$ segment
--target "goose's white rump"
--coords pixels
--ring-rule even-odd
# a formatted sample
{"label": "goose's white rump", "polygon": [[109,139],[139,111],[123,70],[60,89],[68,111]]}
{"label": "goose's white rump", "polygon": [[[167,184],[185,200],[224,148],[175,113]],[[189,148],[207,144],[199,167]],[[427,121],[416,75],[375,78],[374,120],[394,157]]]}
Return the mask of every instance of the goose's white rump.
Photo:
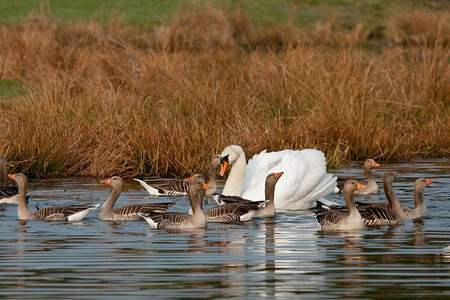
{"label": "goose's white rump", "polygon": [[259,154],[253,156],[246,166],[246,160],[244,152],[240,146],[232,145],[225,148],[221,155],[222,159],[228,155],[228,161],[232,167],[222,193],[224,195],[236,195],[251,200],[264,200],[265,196],[265,178],[269,173],[284,172],[284,174],[279,180],[275,188],[275,206],[277,210],[304,210],[312,208],[316,205],[315,201],[333,192],[336,186],[336,177],[326,173],[326,162],[324,153],[315,149],[293,150],[286,150],[275,152],[269,152],[263,151]]}

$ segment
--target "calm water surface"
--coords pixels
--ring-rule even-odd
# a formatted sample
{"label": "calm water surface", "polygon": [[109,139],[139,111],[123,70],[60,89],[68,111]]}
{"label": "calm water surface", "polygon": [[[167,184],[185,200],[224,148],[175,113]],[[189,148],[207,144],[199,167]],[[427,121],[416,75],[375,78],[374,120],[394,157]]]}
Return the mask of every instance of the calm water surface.
{"label": "calm water surface", "polygon": [[[354,233],[334,235],[320,233],[313,214],[309,212],[279,212],[275,219],[261,219],[242,224],[208,225],[208,229],[177,234],[150,229],[145,222],[107,222],[98,220],[96,210],[81,222],[54,223],[33,221],[23,223],[18,221],[15,206],[4,206],[0,212],[2,235],[0,242],[0,297],[11,299],[42,298],[149,298],[179,298],[190,297],[213,298],[243,297],[248,298],[311,298],[324,299],[350,297],[363,299],[401,296],[407,298],[415,297],[450,298],[450,162],[429,162],[425,163],[386,165],[373,172],[379,183],[383,171],[392,170],[399,173],[393,185],[400,203],[413,207],[413,181],[421,176],[437,180],[424,191],[429,214],[428,218],[393,227],[386,227]],[[29,183],[30,208],[87,203],[101,203],[108,197],[109,188],[94,179],[70,178]],[[155,201],[171,200],[179,203],[171,210],[188,211],[188,201],[185,197],[166,199],[147,199],[145,191],[135,181],[127,181],[125,189],[115,206]],[[334,170],[337,175],[363,173],[356,164],[353,168]],[[341,194],[327,196],[329,200],[344,203]],[[384,194],[379,195],[366,198],[372,201],[385,201]]]}

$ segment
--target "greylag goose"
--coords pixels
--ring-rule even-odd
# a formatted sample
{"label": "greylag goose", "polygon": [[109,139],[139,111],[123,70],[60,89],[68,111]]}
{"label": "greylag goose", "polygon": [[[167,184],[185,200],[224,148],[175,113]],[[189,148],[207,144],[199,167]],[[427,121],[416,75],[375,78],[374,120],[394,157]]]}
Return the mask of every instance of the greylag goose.
{"label": "greylag goose", "polygon": [[[184,196],[188,194],[188,182],[180,179],[172,178],[153,177],[149,177],[143,180],[135,178],[147,191],[151,196]],[[217,175],[220,165],[220,155],[214,155],[210,161],[208,179],[208,184],[212,187],[206,191],[206,196],[211,197],[217,190],[217,185],[216,181]]]}
{"label": "greylag goose", "polygon": [[188,197],[193,213],[192,215],[181,213],[170,212],[168,213],[154,213],[140,214],[147,222],[152,229],[179,230],[189,230],[193,229],[206,228],[206,217],[202,209],[202,202],[206,189],[211,188],[211,186],[207,184],[204,175],[197,174],[184,180],[189,183],[188,188]]}
{"label": "greylag goose", "polygon": [[316,212],[317,221],[320,227],[320,230],[325,231],[354,230],[364,229],[365,225],[362,217],[360,213],[356,207],[354,201],[354,192],[360,189],[366,188],[366,186],[354,180],[347,180],[342,191],[347,207],[346,209],[326,209]]}
{"label": "greylag goose", "polygon": [[427,186],[436,181],[429,179],[424,178],[420,178],[415,181],[414,186],[414,196],[415,208],[413,209],[409,208],[405,206],[401,206],[405,214],[405,219],[415,219],[427,216],[428,214],[426,206],[424,202],[424,190]]}
{"label": "greylag goose", "polygon": [[84,205],[60,206],[49,207],[38,210],[33,212],[28,209],[27,204],[26,194],[27,186],[27,177],[21,173],[16,174],[9,174],[8,176],[16,182],[18,186],[19,192],[18,196],[19,200],[18,207],[18,218],[21,220],[30,220],[53,221],[77,221],[81,220],[86,217],[89,212],[96,209],[99,205],[90,206]]}
{"label": "greylag goose", "polygon": [[0,204],[17,204],[18,202],[18,187],[13,185],[9,186],[5,186],[6,180],[6,172],[7,162],[5,157],[6,156],[0,155]]}
{"label": "greylag goose", "polygon": [[236,145],[232,145],[225,148],[221,154],[221,170],[219,175],[223,176],[228,165],[232,165],[222,193],[223,195],[236,196],[251,200],[259,200],[264,198],[264,193],[265,179],[268,174],[276,172],[284,171],[284,176],[277,182],[274,202],[276,210],[305,210],[314,207],[316,200],[327,201],[321,198],[333,192],[336,186],[336,177],[326,173],[326,161],[323,152],[314,149],[294,150],[286,150],[275,152],[269,152],[263,151],[259,154],[255,155],[247,164],[245,154],[241,147]]}
{"label": "greylag goose", "polygon": [[265,199],[268,200],[264,207],[259,210],[254,217],[274,217],[276,213],[275,202],[274,204],[275,191],[275,187],[279,179],[284,173],[285,172],[280,172],[276,173],[271,173],[266,177],[265,188]]}
{"label": "greylag goose", "polygon": [[366,185],[367,187],[363,189],[355,191],[355,194],[378,194],[379,190],[378,184],[375,181],[372,176],[372,168],[377,167],[380,165],[374,161],[376,160],[370,159],[366,159],[363,165],[363,171],[366,177],[365,181],[362,181],[356,178],[352,178],[338,177],[337,182],[337,188],[341,191],[346,181],[351,179],[359,181]]}
{"label": "greylag goose", "polygon": [[391,225],[404,224],[405,214],[403,210],[395,196],[392,185],[393,181],[397,174],[392,172],[387,172],[383,174],[382,181],[382,185],[386,196],[388,200],[388,203],[361,204],[357,207],[362,217],[363,217],[364,221],[367,226],[374,226]]}
{"label": "greylag goose", "polygon": [[100,220],[123,221],[133,221],[144,220],[138,213],[165,212],[171,205],[172,207],[173,203],[163,203],[141,204],[130,205],[114,209],[113,210],[114,205],[121,193],[123,189],[124,183],[121,177],[117,176],[114,176],[110,178],[100,181],[100,182],[111,186],[112,188],[111,193],[109,197],[101,207],[98,216]]}
{"label": "greylag goose", "polygon": [[[274,202],[275,186],[279,179],[283,174],[285,172],[280,172],[276,173],[271,173],[266,177],[265,186],[265,201],[252,201],[236,196],[227,196],[217,195],[213,199],[220,205],[209,209],[205,212],[208,222],[222,222],[243,221],[247,221],[255,217],[274,217],[276,212]],[[237,207],[241,208],[244,207],[249,207],[251,210],[242,215],[234,215],[232,221],[228,221],[229,216],[222,221],[216,221],[216,218],[221,220],[221,215],[231,212]],[[213,215],[215,219],[212,219]],[[232,214],[237,214],[233,212]]]}

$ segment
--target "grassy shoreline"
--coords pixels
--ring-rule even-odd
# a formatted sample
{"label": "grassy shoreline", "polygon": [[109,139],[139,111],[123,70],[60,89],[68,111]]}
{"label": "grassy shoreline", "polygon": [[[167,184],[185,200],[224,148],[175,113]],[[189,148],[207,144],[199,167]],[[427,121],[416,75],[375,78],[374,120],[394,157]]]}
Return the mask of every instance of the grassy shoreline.
{"label": "grassy shoreline", "polygon": [[[104,177],[116,174],[127,177],[142,174],[182,176],[206,170],[210,156],[230,144],[241,144],[248,158],[264,149],[270,150],[316,148],[325,152],[330,167],[370,157],[383,161],[395,161],[420,157],[447,157],[450,153],[449,53],[448,32],[448,13],[413,13],[386,20],[385,41],[399,46],[391,47],[364,47],[370,39],[369,32],[361,26],[346,30],[320,26],[306,30],[285,23],[267,28],[254,24],[242,10],[228,12],[213,6],[202,6],[175,17],[168,23],[144,33],[134,25],[121,23],[111,19],[106,25],[93,21],[71,24],[56,21],[43,14],[21,22],[1,25],[0,40],[1,78],[8,91],[0,94],[0,128],[6,142],[0,145],[0,153],[5,154],[12,165],[11,171],[22,171],[31,176],[81,176]],[[19,83],[16,94],[10,92]],[[428,29],[420,30],[425,22]]]}

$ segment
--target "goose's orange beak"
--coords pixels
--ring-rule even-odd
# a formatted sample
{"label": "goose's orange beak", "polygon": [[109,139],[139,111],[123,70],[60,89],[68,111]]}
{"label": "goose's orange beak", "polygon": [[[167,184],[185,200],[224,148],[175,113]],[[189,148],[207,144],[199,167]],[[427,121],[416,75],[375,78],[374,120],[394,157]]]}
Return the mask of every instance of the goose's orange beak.
{"label": "goose's orange beak", "polygon": [[8,174],[8,177],[12,179],[14,179],[16,176],[16,174]]}
{"label": "goose's orange beak", "polygon": [[206,189],[204,190],[212,188],[212,186],[206,183],[203,183],[203,189]]}
{"label": "goose's orange beak", "polygon": [[358,182],[357,183],[357,190],[363,189],[368,187],[367,186]]}
{"label": "goose's orange beak", "polygon": [[285,173],[283,172],[277,172],[279,173],[274,173],[276,179],[278,179]]}
{"label": "goose's orange beak", "polygon": [[111,183],[111,179],[109,178],[110,179],[101,180],[100,183],[102,183],[110,185]]}
{"label": "goose's orange beak", "polygon": [[376,160],[372,160],[372,167],[377,167],[380,165],[374,161]]}
{"label": "goose's orange beak", "polygon": [[435,182],[435,180],[427,179],[426,180],[427,184],[429,184]]}

